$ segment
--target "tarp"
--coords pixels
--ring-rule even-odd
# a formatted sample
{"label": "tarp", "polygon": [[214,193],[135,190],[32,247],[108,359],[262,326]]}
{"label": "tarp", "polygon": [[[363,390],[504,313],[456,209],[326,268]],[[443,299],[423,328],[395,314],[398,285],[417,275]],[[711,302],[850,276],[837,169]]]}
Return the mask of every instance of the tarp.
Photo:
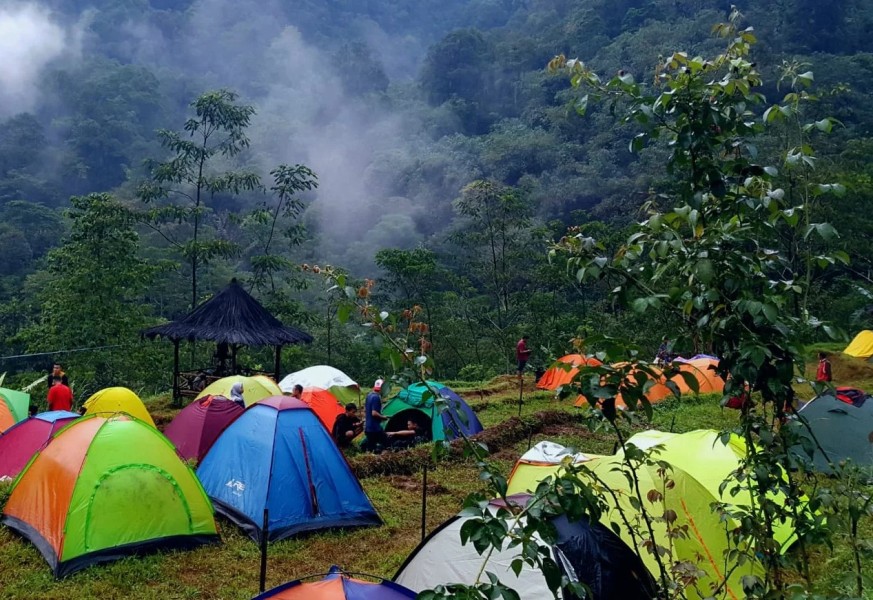
{"label": "tarp", "polygon": [[[623,541],[601,524],[582,521],[571,523],[564,516],[551,520],[558,536],[551,547],[551,557],[570,580],[584,583],[590,588],[594,599],[647,600],[655,597],[655,585],[645,566]],[[460,530],[470,518],[460,515],[447,521],[425,539],[409,556],[394,577],[395,581],[418,592],[440,584],[459,583],[470,585],[475,583],[486,558],[478,554],[472,543],[461,544]],[[486,570],[497,575],[502,583],[512,588],[525,600],[538,600],[552,597],[542,573],[524,563],[518,576],[510,567],[521,551],[519,547],[508,548],[504,547],[489,554]],[[489,508],[495,512],[499,503],[493,502]],[[538,543],[548,546],[541,538],[537,538]]]}
{"label": "tarp", "polygon": [[219,540],[210,502],[193,472],[179,459],[171,443],[150,425],[125,415],[106,418],[94,415],[80,419],[58,432],[53,441],[34,457],[16,481],[3,512],[2,523],[31,540],[50,565],[55,576],[61,577],[94,564],[157,548],[188,548]]}
{"label": "tarp", "polygon": [[[670,476],[674,483],[673,487],[667,487],[655,466],[637,469],[637,478],[644,497],[643,501],[647,511],[654,515],[660,515],[669,508],[678,514],[674,526],[687,528],[688,537],[670,539],[664,522],[653,522],[656,543],[661,547],[674,547],[675,560],[689,561],[698,566],[705,574],[698,582],[697,589],[708,590],[725,580],[725,552],[730,547],[721,518],[710,507],[718,499],[692,476],[680,468],[674,468]],[[617,525],[622,538],[628,545],[633,546],[633,540],[624,523],[617,508],[633,515],[636,496],[623,472],[624,463],[620,456],[595,457],[583,464],[615,493],[615,497],[605,493],[602,497],[610,508],[600,519],[605,526]],[[518,468],[509,479],[508,494],[531,493],[540,481],[557,473],[562,467],[558,464],[547,466],[530,467],[523,477],[518,477]],[[748,575],[764,576],[761,565],[756,562],[748,562],[731,571],[726,586],[727,597],[736,600],[743,598],[742,577]],[[660,573],[656,561],[648,551],[640,548],[640,555],[654,577]],[[646,492],[653,489],[661,491],[664,495],[663,500],[652,503]],[[692,590],[688,590],[688,598],[698,597]],[[540,477],[530,476],[534,468]]]}
{"label": "tarp", "polygon": [[873,331],[869,330],[863,330],[857,334],[850,344],[845,348],[844,353],[854,357],[866,359],[873,357]]}
{"label": "tarp", "polygon": [[257,596],[252,600],[265,600],[269,599],[282,600],[406,600],[416,598],[416,593],[402,586],[392,582],[383,580],[377,583],[356,579],[342,573],[339,567],[333,566],[325,578],[319,581],[305,582],[298,580],[287,583],[267,591]]}
{"label": "tarp", "polygon": [[384,402],[382,414],[390,418],[385,424],[385,431],[397,431],[407,429],[407,420],[413,420],[425,429],[430,428],[430,439],[438,441],[456,439],[462,431],[467,436],[481,432],[483,427],[475,413],[464,400],[444,384],[430,380],[427,384],[445,400],[445,410],[441,412],[434,397],[427,395],[428,387],[421,383],[415,383],[401,390],[396,396]]}
{"label": "tarp", "polygon": [[285,393],[292,393],[294,386],[299,384],[304,388],[315,388],[329,390],[343,403],[358,402],[360,395],[360,387],[355,381],[342,371],[331,366],[323,365],[314,365],[288,375],[279,382],[279,388]]}
{"label": "tarp", "polygon": [[243,395],[246,406],[250,406],[259,400],[283,394],[282,392],[273,380],[265,376],[257,376],[249,377],[237,375],[223,378],[212,383],[199,393],[196,398],[198,400],[207,396],[222,396],[230,399],[231,389],[235,383],[242,382],[244,390]]}
{"label": "tarp", "polygon": [[[654,460],[662,460],[687,472],[705,487],[716,499],[735,506],[748,508],[753,505],[753,499],[747,485],[741,485],[732,474],[746,456],[746,445],[742,438],[731,433],[726,444],[721,441],[721,434],[714,430],[696,430],[681,434],[649,430],[635,435],[626,441],[642,449],[649,449],[655,446],[661,446],[660,452],[652,455]],[[784,553],[796,539],[793,518],[783,522],[777,521],[773,523],[774,537]],[[784,506],[787,498],[782,492],[771,497],[778,504]],[[730,479],[731,483],[725,487],[724,492],[719,491],[723,482]],[[739,491],[734,495],[731,490],[738,487]],[[802,502],[809,501],[805,497]]]}
{"label": "tarp", "polygon": [[28,417],[29,413],[31,397],[28,393],[16,390],[0,387],[0,394],[10,405],[13,414],[17,422],[22,421]]}
{"label": "tarp", "polygon": [[24,468],[35,453],[48,443],[54,433],[80,417],[76,413],[65,411],[52,411],[41,413],[18,423],[0,435],[0,478],[6,477],[15,478]]}
{"label": "tarp", "polygon": [[154,422],[141,400],[133,391],[124,387],[110,387],[99,391],[92,395],[83,405],[86,415],[94,414],[103,416],[107,416],[121,412],[126,413],[154,427]]}
{"label": "tarp", "polygon": [[217,511],[236,523],[254,540],[260,541],[265,508],[269,511],[269,540],[278,540],[306,531],[343,527],[380,525],[381,520],[328,432],[308,405],[291,397],[279,396],[263,400],[250,407],[224,431],[201,462],[197,472]]}
{"label": "tarp", "polygon": [[237,403],[220,396],[208,396],[192,402],[180,412],[166,428],[164,434],[175,446],[180,456],[187,460],[194,460],[199,463],[203,458],[219,436],[231,423],[243,413],[244,409]]}
{"label": "tarp", "polygon": [[[829,463],[836,465],[845,460],[850,460],[873,476],[873,401],[869,400],[858,406],[845,403],[830,395],[823,395],[806,404],[798,411],[798,415],[806,420],[815,437],[814,441],[806,426],[798,421],[790,420],[789,424],[797,434],[807,438],[809,447],[814,449],[813,460],[814,466],[818,471],[830,474],[832,470]],[[794,449],[799,454],[806,452],[799,447]],[[817,447],[816,440],[827,456]]]}
{"label": "tarp", "polygon": [[579,373],[579,367],[585,365],[597,366],[603,364],[599,360],[593,357],[586,357],[580,354],[571,354],[558,359],[543,375],[537,383],[537,388],[547,390],[557,390],[558,388],[571,382],[575,376]]}
{"label": "tarp", "polygon": [[345,412],[345,409],[338,399],[332,392],[325,389],[315,388],[305,388],[302,394],[301,399],[310,406],[328,431],[332,431],[337,417]]}

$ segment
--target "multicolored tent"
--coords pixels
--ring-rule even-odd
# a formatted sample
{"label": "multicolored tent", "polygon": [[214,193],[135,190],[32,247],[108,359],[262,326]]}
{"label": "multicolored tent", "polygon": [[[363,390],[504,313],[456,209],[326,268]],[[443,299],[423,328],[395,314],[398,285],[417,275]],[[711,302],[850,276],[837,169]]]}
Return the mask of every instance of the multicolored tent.
{"label": "multicolored tent", "polygon": [[0,433],[1,433],[13,427],[18,421],[11,405],[3,396],[0,396]]}
{"label": "multicolored tent", "polygon": [[221,396],[208,396],[192,402],[180,412],[166,428],[164,434],[175,446],[180,456],[186,460],[194,460],[199,463],[223,431],[245,411],[239,404]]}
{"label": "multicolored tent", "polygon": [[597,366],[603,363],[594,357],[587,357],[580,354],[569,354],[557,360],[544,374],[537,383],[537,388],[545,390],[557,390],[558,388],[571,382],[579,372],[579,367],[587,365]]}
{"label": "multicolored tent", "polygon": [[345,412],[345,408],[340,402],[338,398],[329,390],[317,388],[305,388],[302,394],[301,398],[315,413],[328,431],[332,431],[337,417]]}
{"label": "multicolored tent", "polygon": [[31,397],[28,393],[16,390],[0,387],[0,397],[8,404],[15,419],[19,422],[27,418],[29,415]]}
{"label": "multicolored tent", "polygon": [[14,478],[22,471],[34,454],[40,450],[51,438],[53,434],[75,420],[79,418],[78,414],[66,411],[52,411],[41,413],[18,423],[0,435],[0,480],[4,477]]}
{"label": "multicolored tent", "polygon": [[430,439],[438,441],[455,439],[462,432],[466,435],[473,435],[484,430],[475,413],[464,400],[444,384],[434,381],[428,381],[430,389],[436,391],[445,402],[445,409],[441,412],[433,396],[428,394],[428,387],[421,383],[412,384],[384,403],[382,414],[390,418],[385,424],[385,431],[398,431],[407,429],[407,421],[413,421],[424,431],[430,434]]}
{"label": "multicolored tent", "polygon": [[227,398],[231,397],[231,389],[235,383],[242,382],[244,391],[243,396],[247,407],[260,400],[282,394],[282,392],[273,380],[265,376],[254,376],[250,377],[238,375],[223,378],[214,382],[201,391],[197,396],[197,400],[209,396],[222,396]]}
{"label": "multicolored tent", "polygon": [[[805,424],[793,420],[788,422],[797,434],[810,440],[808,446],[813,449],[813,464],[816,470],[829,474],[833,472],[831,465],[837,465],[843,461],[850,461],[873,476],[873,398],[869,397],[859,406],[844,402],[830,395],[823,395],[804,405],[798,412],[798,416],[804,418],[815,437],[814,441]],[[802,456],[806,452],[799,447],[793,450]]]}
{"label": "multicolored tent", "polygon": [[179,459],[171,443],[155,429],[142,421],[123,415],[104,417],[93,415],[78,420],[56,434],[51,443],[35,456],[17,479],[3,512],[2,523],[29,539],[46,559],[56,577],[62,577],[97,563],[115,560],[124,556],[164,548],[189,548],[219,540],[210,502],[193,472]]}
{"label": "multicolored tent", "polygon": [[[697,430],[681,434],[649,430],[632,436],[627,442],[645,450],[660,445],[660,452],[654,455],[655,460],[662,460],[687,472],[699,482],[718,500],[739,507],[752,507],[753,499],[748,487],[742,485],[732,474],[746,457],[746,444],[738,435],[731,434],[726,444],[721,441],[721,434],[714,430]],[[794,521],[790,519],[784,522],[773,521],[774,538],[784,553],[796,539]],[[778,505],[785,505],[787,498],[783,492],[771,497]],[[722,493],[720,489],[725,480],[731,480]],[[739,488],[736,494],[731,493],[734,488]]]}
{"label": "multicolored tent", "polygon": [[[551,520],[557,535],[553,544],[538,538],[538,543],[549,547],[552,558],[569,581],[581,582],[588,586],[593,599],[650,600],[656,597],[654,581],[638,556],[617,536],[602,524],[583,521],[570,522],[565,515]],[[437,585],[450,583],[475,584],[486,558],[478,553],[472,543],[462,544],[460,531],[471,517],[462,515],[450,519],[429,535],[409,556],[394,577],[395,581],[416,591],[431,589]],[[530,599],[553,598],[543,574],[525,564],[517,575],[512,568],[512,563],[521,553],[521,547],[515,547],[492,551],[487,558],[487,571],[496,574],[503,583],[516,591],[521,598]],[[513,503],[524,507],[526,497],[512,497]],[[503,503],[494,500],[488,508],[493,512]],[[578,596],[561,593],[560,597],[570,599]]]}
{"label": "multicolored tent", "polygon": [[345,573],[337,566],[333,566],[323,580],[314,582],[292,581],[267,591],[252,600],[265,600],[269,599],[282,600],[406,600],[416,598],[416,593],[395,583],[383,580],[377,583],[356,579]]}
{"label": "multicolored tent", "polygon": [[870,359],[873,355],[873,331],[869,330],[863,330],[857,334],[850,344],[845,348],[844,353],[857,358]]}
{"label": "multicolored tent", "polygon": [[358,402],[360,398],[360,386],[343,371],[327,365],[316,365],[301,370],[288,375],[279,382],[279,386],[284,393],[292,393],[295,385],[300,385],[304,388],[314,388],[328,390],[342,403]]}
{"label": "multicolored tent", "polygon": [[[653,522],[656,545],[666,548],[673,547],[675,560],[688,561],[705,573],[698,581],[697,589],[705,592],[725,581],[725,552],[731,548],[719,515],[712,511],[711,505],[719,500],[690,474],[675,466],[670,476],[674,486],[667,487],[656,466],[639,468],[636,473],[641,491],[655,489],[663,492],[663,499],[653,502],[644,491],[643,505],[652,515],[662,515],[667,508],[677,514],[674,527],[685,528],[689,533],[688,537],[671,538],[663,521]],[[623,458],[616,456],[591,456],[583,466],[592,471],[603,485],[608,486],[616,496],[605,493],[602,497],[611,509],[603,514],[600,522],[609,527],[617,526],[621,537],[628,545],[633,546],[634,541],[620,516],[619,508],[627,514],[637,512],[633,505],[638,501],[623,471]],[[523,470],[517,467],[509,479],[508,494],[528,493],[534,491],[538,483],[547,477],[555,475],[564,466],[559,462],[553,464],[529,465]],[[763,567],[756,560],[740,564],[730,564],[725,589],[728,599],[737,600],[745,597],[741,579],[747,575],[763,576]],[[658,575],[658,565],[651,552],[641,549],[639,553],[653,577]],[[697,597],[692,590],[688,590],[688,598]]]}
{"label": "multicolored tent", "polygon": [[138,396],[130,389],[123,387],[110,387],[99,391],[92,395],[83,405],[86,415],[94,414],[103,416],[107,416],[117,413],[126,413],[155,427],[154,421]]}
{"label": "multicolored tent", "polygon": [[242,528],[254,541],[260,541],[264,534],[262,527],[265,509],[269,511],[268,540],[278,540],[306,531],[330,528],[379,525],[381,520],[327,430],[307,404],[289,396],[277,396],[263,400],[250,407],[221,434],[198,468],[197,473],[217,510]]}

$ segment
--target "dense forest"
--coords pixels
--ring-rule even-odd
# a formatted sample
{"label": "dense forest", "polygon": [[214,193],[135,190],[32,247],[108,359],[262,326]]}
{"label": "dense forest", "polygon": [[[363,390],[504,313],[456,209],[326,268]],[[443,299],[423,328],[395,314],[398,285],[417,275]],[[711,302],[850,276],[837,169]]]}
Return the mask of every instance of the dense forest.
{"label": "dense forest", "polygon": [[[317,273],[326,264],[376,282],[372,289],[384,305],[422,308],[439,377],[482,378],[510,370],[514,340],[527,332],[536,350],[532,364],[544,365],[590,333],[630,333],[647,353],[675,329],[668,315],[641,323],[608,303],[609,282],[579,285],[548,249],[574,226],[615,248],[647,199],[669,188],[665,144],[636,145],[635,128],[617,121],[610,101],[586,98],[546,65],[558,54],[577,57],[602,74],[628,76],[648,87],[662,58],[678,50],[706,55],[722,44],[710,31],[731,7],[715,0],[470,0],[268,1],[242,0],[48,0],[5,3],[0,12],[0,82],[0,328],[2,372],[26,385],[55,358],[67,365],[81,391],[114,383],[157,391],[169,387],[169,345],[139,341],[142,328],[185,313],[236,277],[282,320],[314,333],[312,347],[285,349],[286,369],[327,361],[362,378],[381,373],[387,366],[358,327],[335,324],[336,301]],[[806,164],[779,173],[781,187],[838,231],[786,242],[812,291],[792,310],[826,319],[849,331],[873,325],[873,262],[866,247],[873,230],[870,207],[873,200],[873,111],[868,100],[873,89],[873,6],[861,0],[748,0],[737,5],[758,37],[753,56],[764,76],[762,112],[804,82],[793,108],[756,140],[763,164]],[[821,239],[847,254],[848,265],[826,265],[815,259]],[[212,348],[185,353],[194,366],[207,362]],[[695,352],[694,339],[676,339],[676,351]],[[251,367],[271,363],[256,351],[246,355]],[[829,186],[843,194],[809,193]]]}

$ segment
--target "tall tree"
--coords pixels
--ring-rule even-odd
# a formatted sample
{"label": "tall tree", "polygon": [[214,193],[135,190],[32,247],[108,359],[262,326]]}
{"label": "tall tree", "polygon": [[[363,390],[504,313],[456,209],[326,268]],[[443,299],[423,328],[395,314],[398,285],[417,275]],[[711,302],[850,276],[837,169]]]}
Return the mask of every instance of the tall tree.
{"label": "tall tree", "polygon": [[217,195],[238,195],[244,192],[261,189],[260,177],[255,173],[243,170],[222,170],[218,164],[221,159],[233,158],[250,146],[246,130],[255,111],[253,107],[237,103],[237,94],[227,90],[205,92],[191,104],[196,115],[185,122],[182,132],[162,130],[158,133],[162,146],[171,152],[170,158],[162,162],[154,161],[149,162],[151,178],[139,187],[139,198],[151,207],[146,214],[146,220],[183,258],[190,268],[191,296],[191,309],[198,305],[198,270],[215,258],[235,256],[239,250],[236,244],[204,230],[205,221]]}

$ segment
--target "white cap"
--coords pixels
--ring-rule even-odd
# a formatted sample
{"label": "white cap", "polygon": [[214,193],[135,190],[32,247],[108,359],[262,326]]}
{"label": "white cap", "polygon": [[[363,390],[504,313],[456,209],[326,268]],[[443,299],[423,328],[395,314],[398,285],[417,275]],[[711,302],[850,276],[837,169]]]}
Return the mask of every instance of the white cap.
{"label": "white cap", "polygon": [[374,383],[373,388],[376,391],[381,391],[382,386],[384,382],[384,380],[380,378],[381,379],[377,379]]}

